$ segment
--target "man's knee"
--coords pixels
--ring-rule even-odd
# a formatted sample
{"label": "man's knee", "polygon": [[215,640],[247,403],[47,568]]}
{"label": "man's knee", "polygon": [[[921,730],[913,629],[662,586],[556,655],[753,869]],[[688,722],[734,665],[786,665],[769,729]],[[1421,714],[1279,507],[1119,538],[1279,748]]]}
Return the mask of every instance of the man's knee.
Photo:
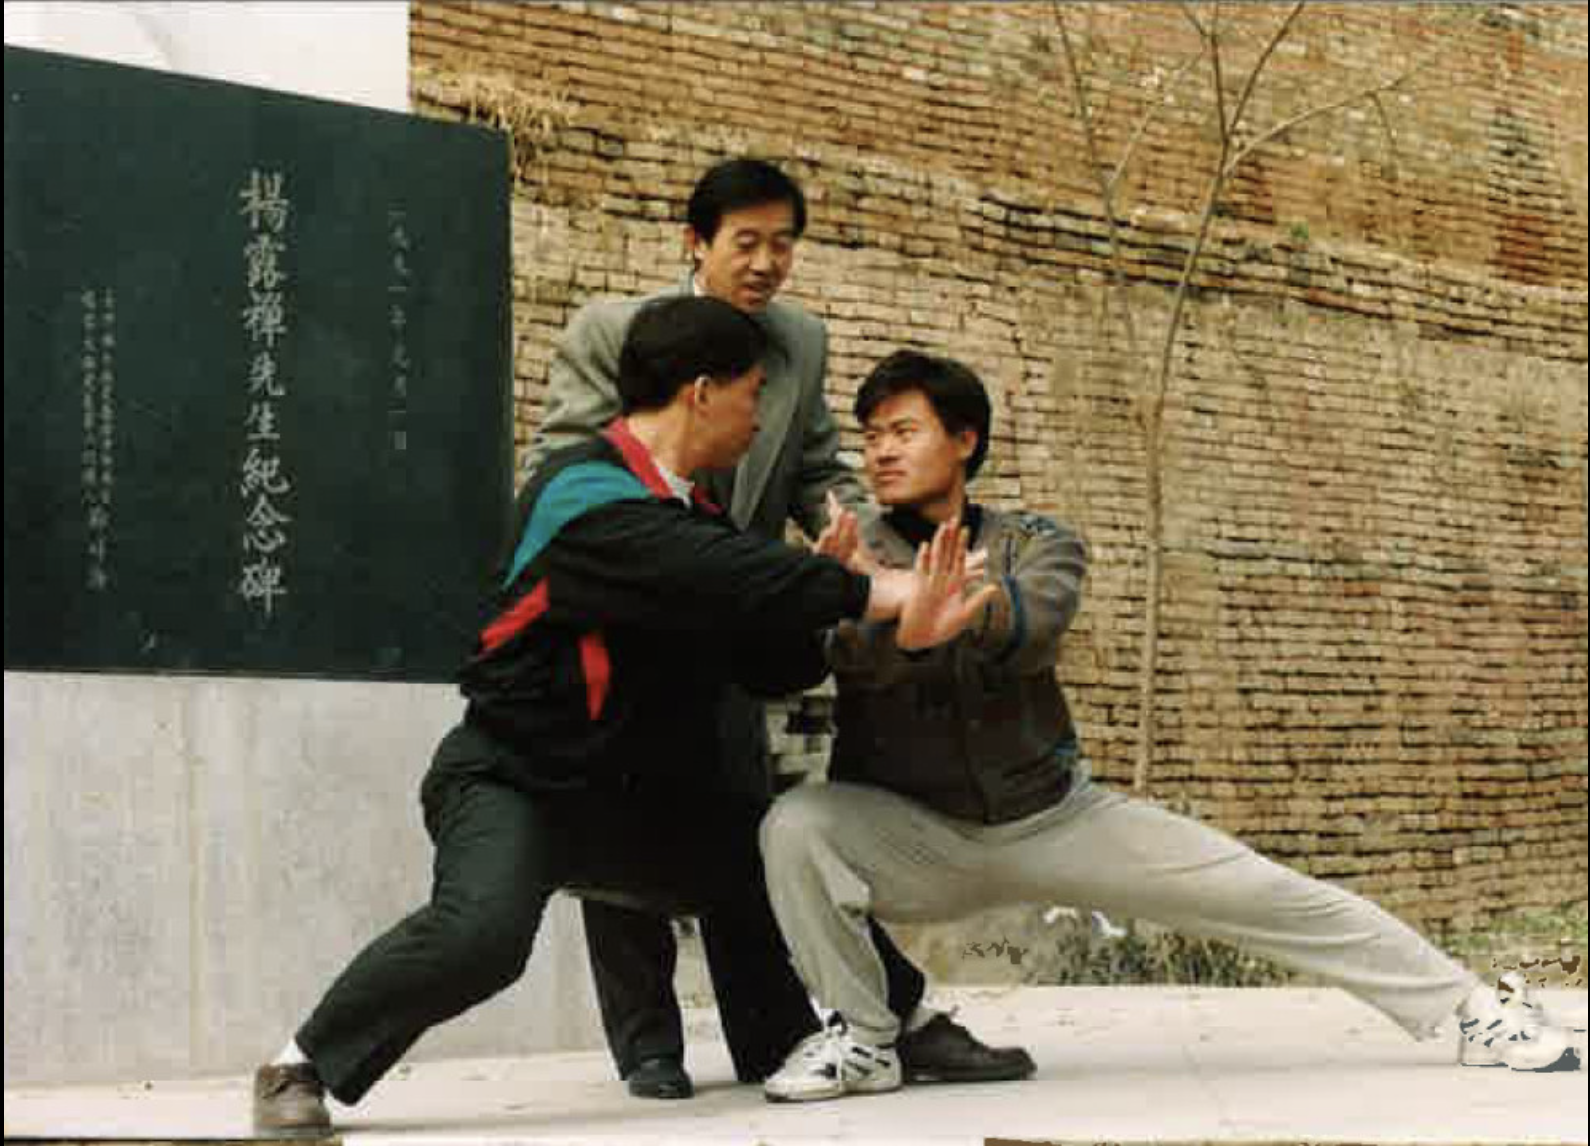
{"label": "man's knee", "polygon": [[465,911],[445,911],[437,913],[435,934],[443,962],[458,969],[463,980],[475,984],[483,997],[496,993],[517,981],[522,975],[531,953],[539,921],[539,912],[532,918],[518,911],[496,910],[482,904]]}
{"label": "man's knee", "polygon": [[809,856],[814,849],[830,841],[843,826],[847,818],[845,805],[833,784],[804,784],[778,797],[762,820],[760,834],[762,853],[769,864],[787,862]]}

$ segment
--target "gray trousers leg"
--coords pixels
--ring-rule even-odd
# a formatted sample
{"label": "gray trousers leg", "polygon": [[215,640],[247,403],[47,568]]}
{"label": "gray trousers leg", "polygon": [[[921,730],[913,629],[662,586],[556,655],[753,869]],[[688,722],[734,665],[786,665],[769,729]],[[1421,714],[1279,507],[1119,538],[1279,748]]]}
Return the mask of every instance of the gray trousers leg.
{"label": "gray trousers leg", "polygon": [[802,978],[822,1005],[840,1011],[861,1039],[892,1042],[899,1024],[885,1003],[883,969],[867,934],[866,916],[907,923],[949,920],[1002,904],[1058,903],[1157,922],[1189,936],[1218,939],[1341,987],[1383,1012],[1415,1037],[1428,1038],[1479,981],[1410,928],[1365,898],[1272,862],[1223,832],[1154,805],[1090,784],[1084,777],[1061,805],[1015,823],[987,826],[951,819],[883,789],[844,783],[805,785],[781,796],[763,822],[761,836],[771,901]]}

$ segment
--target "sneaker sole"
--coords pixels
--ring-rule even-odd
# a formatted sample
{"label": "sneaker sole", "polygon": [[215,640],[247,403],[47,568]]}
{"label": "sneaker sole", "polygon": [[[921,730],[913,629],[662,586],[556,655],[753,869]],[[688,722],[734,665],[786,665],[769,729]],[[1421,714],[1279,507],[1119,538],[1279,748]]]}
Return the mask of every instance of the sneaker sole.
{"label": "sneaker sole", "polygon": [[1581,1066],[1579,1054],[1573,1047],[1567,1047],[1553,1063],[1544,1066],[1531,1068],[1527,1067],[1512,1067],[1513,1072],[1529,1073],[1577,1072]]}
{"label": "sneaker sole", "polygon": [[804,1102],[823,1101],[836,1099],[844,1097],[849,1092],[841,1090],[836,1092],[828,1092],[804,1094],[800,1095],[774,1094],[764,1092],[764,1098],[766,1102],[776,1104],[795,1104]]}
{"label": "sneaker sole", "polygon": [[859,1085],[848,1085],[845,1093],[862,1094],[874,1094],[887,1093],[899,1090],[903,1084],[903,1079],[878,1083],[870,1083]]}
{"label": "sneaker sole", "polygon": [[850,1085],[834,1090],[796,1094],[775,1094],[764,1091],[764,1097],[767,1102],[778,1104],[788,1104],[804,1102],[833,1100],[852,1095],[865,1095],[887,1093],[900,1089],[900,1083],[885,1085]]}

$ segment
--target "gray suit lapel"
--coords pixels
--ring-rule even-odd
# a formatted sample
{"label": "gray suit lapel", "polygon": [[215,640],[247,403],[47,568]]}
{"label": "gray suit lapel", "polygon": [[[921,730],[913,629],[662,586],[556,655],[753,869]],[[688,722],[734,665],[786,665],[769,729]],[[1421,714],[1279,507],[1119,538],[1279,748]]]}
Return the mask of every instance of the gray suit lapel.
{"label": "gray suit lapel", "polygon": [[769,334],[771,346],[766,361],[767,380],[759,400],[758,431],[750,449],[737,466],[730,515],[736,525],[743,529],[749,527],[787,437],[800,397],[800,385],[795,373],[795,362],[787,335],[765,314],[757,319]]}

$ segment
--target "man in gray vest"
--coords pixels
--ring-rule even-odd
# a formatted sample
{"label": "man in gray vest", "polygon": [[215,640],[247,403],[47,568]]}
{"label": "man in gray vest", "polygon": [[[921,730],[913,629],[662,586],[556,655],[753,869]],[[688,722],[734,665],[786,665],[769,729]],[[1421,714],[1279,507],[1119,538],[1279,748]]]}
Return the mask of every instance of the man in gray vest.
{"label": "man in gray vest", "polygon": [[[790,272],[806,221],[806,203],[799,186],[776,166],[740,157],[715,165],[699,180],[688,202],[685,236],[693,269],[663,295],[696,293],[720,298],[754,317],[770,337],[757,437],[736,468],[698,475],[705,490],[742,530],[779,539],[791,519],[810,537],[818,536],[828,520],[830,498],[845,506],[860,506],[867,495],[838,456],[838,432],[824,395],[828,334],[821,320],[777,297]],[[672,980],[678,952],[668,918],[657,910],[586,898],[582,903],[588,946],[604,1027],[619,1072],[637,1097],[686,1098],[694,1091],[683,1064],[683,1029]],[[625,332],[645,297],[592,303],[576,313],[560,340],[550,370],[546,411],[530,447],[527,472],[554,449],[596,434],[618,414],[617,367]],[[1025,1050],[984,1046],[959,1025],[921,1005],[925,979],[876,925],[873,935],[888,972],[888,1002],[901,1021],[900,1053],[906,1081],[989,1081],[1025,1077],[1034,1069]],[[732,692],[721,715],[724,757],[735,764],[724,785],[767,801],[773,793],[762,707],[743,693]],[[715,982],[734,969],[712,967]]]}

